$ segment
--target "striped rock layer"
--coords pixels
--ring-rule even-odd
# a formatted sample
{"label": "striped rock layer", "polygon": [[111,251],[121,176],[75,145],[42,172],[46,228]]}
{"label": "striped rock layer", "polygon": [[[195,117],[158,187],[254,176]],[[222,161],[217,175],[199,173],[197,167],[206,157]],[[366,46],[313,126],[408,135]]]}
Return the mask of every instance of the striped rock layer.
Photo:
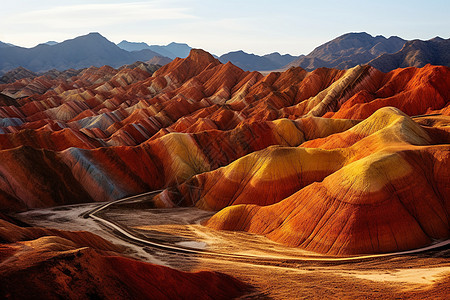
{"label": "striped rock layer", "polygon": [[297,67],[264,76],[257,72],[246,72],[229,63],[223,64],[204,51],[193,49],[188,58],[175,60],[153,73],[144,67],[115,69],[106,67],[64,72],[61,76],[45,76],[22,79],[0,87],[0,209],[18,210],[73,203],[111,200],[148,191],[165,189],[152,200],[156,207],[191,205],[210,210],[222,210],[207,223],[211,227],[232,230],[243,230],[263,234],[282,243],[324,253],[335,254],[369,253],[408,249],[427,244],[449,236],[448,169],[450,71],[448,67],[426,65],[422,68],[406,68],[383,73],[369,66],[358,66],[348,70],[320,69],[310,72]]}
{"label": "striped rock layer", "polygon": [[248,287],[232,277],[219,273],[210,271],[184,272],[162,266],[141,262],[122,256],[120,248],[92,233],[80,231],[75,232],[35,227],[20,227],[2,219],[0,214],[0,298],[5,299],[78,299],[93,298],[116,299],[174,299],[179,298],[206,299],[230,299],[242,295]]}
{"label": "striped rock layer", "polygon": [[[179,191],[187,195],[199,207],[212,209],[225,208],[207,221],[207,226],[218,229],[246,231],[265,235],[278,242],[312,251],[334,255],[393,252],[423,247],[437,240],[447,239],[450,234],[450,148],[448,136],[446,140],[432,138],[425,129],[397,109],[387,107],[380,109],[370,117],[347,131],[304,143],[298,147],[274,147],[248,155],[227,166],[208,173],[200,174],[179,187]],[[272,163],[283,169],[271,168]]]}

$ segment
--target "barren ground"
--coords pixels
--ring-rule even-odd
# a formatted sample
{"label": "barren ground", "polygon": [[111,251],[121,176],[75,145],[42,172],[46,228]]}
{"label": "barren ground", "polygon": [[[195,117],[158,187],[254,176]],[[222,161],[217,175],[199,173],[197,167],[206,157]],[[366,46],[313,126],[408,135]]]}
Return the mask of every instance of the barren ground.
{"label": "barren ground", "polygon": [[140,238],[161,244],[194,250],[192,254],[152,247],[131,240],[90,218],[83,218],[83,214],[95,208],[99,204],[78,205],[29,211],[16,216],[22,220],[34,225],[67,230],[86,230],[97,234],[117,244],[123,245],[126,254],[139,260],[161,264],[186,271],[213,270],[229,274],[255,287],[243,298],[290,299],[302,298],[315,299],[404,299],[448,299],[450,292],[450,250],[448,245],[435,249],[419,253],[366,258],[338,259],[283,246],[260,236],[239,232],[216,231],[202,226],[201,221],[214,214],[194,208],[160,209],[146,209],[135,200],[110,206],[96,215],[102,218],[108,220]]}

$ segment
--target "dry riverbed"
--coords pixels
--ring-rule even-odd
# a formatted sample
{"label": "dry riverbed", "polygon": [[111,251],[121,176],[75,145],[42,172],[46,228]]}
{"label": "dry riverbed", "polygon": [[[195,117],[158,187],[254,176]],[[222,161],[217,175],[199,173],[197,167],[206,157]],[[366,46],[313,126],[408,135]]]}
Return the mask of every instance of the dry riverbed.
{"label": "dry riverbed", "polygon": [[113,205],[96,215],[112,222],[138,237],[161,244],[194,250],[191,254],[157,248],[131,241],[122,237],[112,230],[90,218],[83,218],[84,214],[99,204],[78,205],[29,211],[18,215],[19,219],[34,225],[69,230],[85,230],[90,231],[124,247],[126,254],[137,259],[160,264],[187,271],[206,270],[213,270],[226,273],[252,285],[254,289],[244,298],[291,299],[301,298],[318,299],[359,299],[363,298],[378,299],[448,299],[450,288],[450,251],[448,246],[420,253],[367,258],[356,258],[352,260],[338,260],[297,249],[282,246],[263,237],[241,232],[216,231],[202,226],[200,222],[213,214],[193,208],[161,209],[145,209],[130,202]]}

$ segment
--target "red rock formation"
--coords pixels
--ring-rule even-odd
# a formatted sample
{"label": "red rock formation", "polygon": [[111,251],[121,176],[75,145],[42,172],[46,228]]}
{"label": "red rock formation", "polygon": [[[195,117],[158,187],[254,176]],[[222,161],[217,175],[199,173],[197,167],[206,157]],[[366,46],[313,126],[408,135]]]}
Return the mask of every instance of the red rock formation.
{"label": "red rock formation", "polygon": [[74,299],[80,299],[93,297],[111,299],[171,299],[178,298],[201,299],[228,299],[240,296],[248,287],[235,279],[220,273],[208,271],[203,271],[191,273],[178,271],[170,268],[136,261],[119,255],[118,247],[89,232],[71,232],[40,228],[22,228],[0,219],[0,297],[4,299],[59,299],[63,298]]}
{"label": "red rock formation", "polygon": [[427,65],[422,68],[414,68],[398,69],[385,74],[382,84],[368,98],[363,94],[356,94],[342,105],[342,107],[332,116],[338,118],[366,118],[378,109],[387,106],[395,106],[410,116],[424,114],[431,110],[441,109],[447,105],[450,98],[450,92],[448,88],[450,84],[449,67]]}
{"label": "red rock formation", "polygon": [[[266,168],[273,171],[262,172],[266,179],[264,183],[258,183],[265,179],[250,170],[244,173],[246,177],[234,181],[241,182],[231,198],[227,193],[221,198],[202,195],[196,199],[199,207],[211,207],[210,202],[217,203],[224,199],[237,201],[225,204],[253,203],[258,205],[237,205],[226,208],[210,219],[207,225],[217,229],[242,230],[266,235],[270,238],[288,245],[300,247],[313,251],[336,255],[401,251],[427,245],[436,240],[448,238],[450,234],[450,188],[448,184],[450,177],[450,148],[448,144],[437,145],[424,129],[395,109],[385,108],[378,111],[371,117],[343,133],[334,134],[322,139],[307,142],[297,149],[275,149],[268,153],[271,163],[275,158],[281,160],[275,165],[285,167],[278,171],[287,175],[270,176],[276,169],[267,164],[266,153],[260,152],[252,154],[258,157],[258,163],[266,165],[256,167],[257,171]],[[239,175],[241,171],[231,169],[249,157],[245,157],[224,168],[225,179],[215,186],[213,191],[222,190],[221,185],[227,185],[227,174]],[[269,186],[267,199],[279,200],[277,204],[264,207],[265,194],[258,194],[258,184]],[[325,169],[322,175],[310,180],[314,183],[304,182],[311,177],[310,170],[316,171]],[[213,172],[202,174],[206,181],[214,176]],[[207,193],[209,189],[200,185],[199,189]],[[273,199],[279,194],[291,196]],[[282,193],[291,187],[290,193]],[[279,152],[284,154],[280,159]]]}
{"label": "red rock formation", "polygon": [[0,221],[0,241],[7,244],[36,240],[42,238],[54,237],[64,239],[77,245],[80,247],[90,247],[98,250],[119,252],[121,251],[119,247],[90,232],[80,231],[75,232],[73,231],[65,231],[54,229],[35,227],[21,227],[13,224],[1,218]]}
{"label": "red rock formation", "polygon": [[[441,228],[448,218],[448,207],[441,216],[442,207],[447,207],[446,188],[431,165],[445,165],[445,144],[449,143],[449,131],[446,127],[449,104],[450,68],[428,65],[422,68],[405,68],[383,73],[369,66],[358,66],[348,70],[318,69],[310,73],[298,67],[264,76],[257,72],[245,72],[229,63],[223,64],[203,50],[193,50],[185,60],[178,58],[153,73],[143,66],[135,65],[117,70],[106,67],[21,79],[13,83],[0,85],[0,92],[15,98],[0,102],[0,198],[1,208],[13,210],[78,202],[111,200],[133,194],[166,188],[154,201],[157,206],[192,205],[207,209],[219,209],[236,204],[254,204],[262,212],[270,209],[258,207],[264,205],[280,205],[292,197],[292,203],[304,203],[293,196],[304,192],[320,194],[319,189],[338,199],[366,194],[342,187],[335,190],[330,187],[350,175],[369,180],[366,185],[387,186],[388,178],[381,184],[367,173],[386,160],[404,172],[399,178],[417,177],[424,172],[423,180],[433,188],[415,192],[443,204],[430,219],[444,217],[444,223],[432,227]],[[449,234],[440,229],[438,233],[426,231],[415,240],[394,246],[391,238],[386,238],[384,243],[370,248],[367,243],[373,239],[361,239],[361,245],[348,245],[341,241],[330,247],[329,241],[319,235],[313,240],[322,239],[323,244],[293,242],[296,234],[281,233],[270,237],[286,243],[333,254],[396,250],[426,244],[436,237],[442,238]],[[245,216],[246,208],[230,209],[255,222],[238,228],[266,233],[258,223],[258,214]],[[429,158],[429,165],[421,167],[411,161],[417,155]],[[227,217],[217,217],[211,226],[228,228]],[[410,210],[405,211],[393,209],[391,213],[412,214]],[[359,206],[348,206],[348,216]],[[400,183],[392,182],[396,189],[406,188]],[[290,225],[303,232],[299,222]],[[355,227],[350,227],[345,234],[354,234]],[[375,192],[373,197],[389,198]],[[408,222],[397,226],[415,226]],[[443,114],[438,117],[418,115]],[[403,169],[397,164],[406,164],[408,169]],[[352,166],[361,165],[357,173]],[[330,200],[318,208],[328,207]],[[403,201],[411,201],[405,193]],[[385,228],[396,228],[386,223]]]}

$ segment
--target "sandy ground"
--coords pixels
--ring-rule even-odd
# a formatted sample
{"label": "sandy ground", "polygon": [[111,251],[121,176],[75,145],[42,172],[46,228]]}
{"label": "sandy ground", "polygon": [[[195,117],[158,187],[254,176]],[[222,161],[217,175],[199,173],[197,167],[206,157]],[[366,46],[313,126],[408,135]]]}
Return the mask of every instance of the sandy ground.
{"label": "sandy ground", "polygon": [[[68,230],[88,230],[124,247],[126,254],[137,259],[173,267],[184,271],[213,270],[232,275],[254,287],[244,299],[325,299],[449,299],[450,291],[450,249],[446,247],[421,253],[339,261],[331,260],[327,257],[293,248],[285,247],[260,236],[239,232],[214,231],[201,225],[201,221],[213,214],[193,208],[162,209],[152,210],[124,203],[109,207],[97,215],[119,225],[139,237],[163,244],[189,248],[201,251],[197,253],[179,253],[151,247],[120,238],[111,230],[91,219],[81,217],[85,212],[93,209],[96,205],[77,205],[66,207],[36,210],[18,214],[19,218],[30,224]],[[244,255],[244,258],[229,258],[211,255],[210,252],[217,253]]]}

